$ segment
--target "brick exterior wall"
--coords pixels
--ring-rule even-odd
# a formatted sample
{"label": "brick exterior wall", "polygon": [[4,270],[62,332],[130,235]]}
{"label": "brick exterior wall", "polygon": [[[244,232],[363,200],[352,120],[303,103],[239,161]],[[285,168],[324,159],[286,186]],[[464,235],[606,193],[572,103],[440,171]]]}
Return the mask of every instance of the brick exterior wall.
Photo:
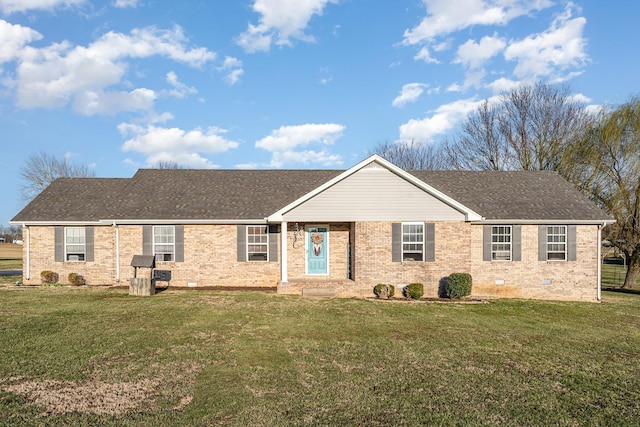
{"label": "brick exterior wall", "polygon": [[[597,301],[597,266],[600,261],[597,255],[597,225],[577,226],[577,242],[576,261],[538,261],[538,225],[522,225],[522,262],[504,262],[498,261],[482,262],[482,226],[472,226],[471,245],[472,264],[470,270],[473,280],[473,294],[477,296],[492,297],[584,301]],[[542,280],[550,280],[552,284],[542,284]],[[504,284],[495,284],[500,280],[504,280]]]}
{"label": "brick exterior wall", "polygon": [[[187,286],[194,283],[198,286],[262,287],[276,287],[280,277],[280,262],[237,262],[237,225],[184,225],[184,262],[158,262],[156,269],[171,270],[172,274],[171,286]],[[88,285],[128,285],[128,280],[134,276],[134,268],[130,266],[133,255],[143,254],[143,234],[141,225],[120,225],[119,230],[119,253],[120,281],[116,280],[116,226],[94,226],[94,262],[54,262],[54,227],[29,226],[30,269],[29,280],[24,273],[24,283],[28,285],[41,283],[40,274],[42,270],[51,270],[58,274],[60,283],[68,283],[68,274],[72,272],[80,274],[85,278]],[[138,269],[138,277],[149,277],[150,269]],[[24,244],[24,259],[27,259],[27,245]]]}
{"label": "brick exterior wall", "polygon": [[[453,272],[468,272],[473,276],[473,296],[564,300],[597,301],[597,226],[577,226],[577,261],[561,262],[538,262],[538,225],[522,225],[522,262],[483,262],[482,225],[459,222],[436,222],[435,227],[435,262],[392,262],[392,224],[388,222],[357,222],[359,223],[298,224],[300,232],[296,235],[294,224],[289,223],[287,231],[288,253],[288,283],[280,285],[280,254],[277,262],[237,262],[237,225],[184,225],[184,262],[161,262],[155,267],[172,271],[171,286],[186,286],[194,283],[198,286],[273,287],[277,285],[280,293],[300,295],[305,287],[332,288],[339,297],[358,297],[373,296],[372,288],[379,282],[402,286],[412,282],[424,283],[425,297],[437,297],[446,277]],[[24,260],[30,250],[30,270],[24,272],[24,284],[41,284],[40,271],[51,270],[57,273],[61,283],[68,283],[67,275],[72,272],[84,276],[88,285],[127,285],[134,272],[130,264],[133,255],[143,254],[142,225],[119,225],[120,281],[116,281],[116,226],[94,226],[94,262],[54,262],[54,227],[29,226],[29,242],[24,244]],[[305,274],[305,229],[307,225],[329,227],[329,276],[309,276]],[[138,277],[144,277],[150,272],[140,269]],[[552,284],[542,284],[542,280],[550,280]]]}

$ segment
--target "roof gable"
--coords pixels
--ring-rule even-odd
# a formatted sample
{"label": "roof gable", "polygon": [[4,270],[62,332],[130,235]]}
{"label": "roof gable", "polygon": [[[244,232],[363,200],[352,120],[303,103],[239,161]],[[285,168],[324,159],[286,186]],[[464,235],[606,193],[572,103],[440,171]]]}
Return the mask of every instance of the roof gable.
{"label": "roof gable", "polygon": [[[481,220],[480,215],[462,204],[401,169],[377,155],[373,155],[366,159],[269,216],[269,221],[282,221],[289,217],[294,217],[303,220],[313,211],[317,212],[317,220],[340,220],[330,214],[342,215],[342,221],[363,220],[393,220],[398,218],[388,216],[396,214],[391,210],[382,208],[382,204],[406,205],[404,217],[415,215],[417,219],[428,219],[428,208],[439,210],[433,219]],[[378,184],[383,184],[378,188],[367,184],[366,179],[358,179],[354,186],[346,183],[350,181],[356,181],[355,176],[377,171]],[[399,194],[393,190],[402,189],[404,194]],[[336,205],[340,203],[347,204],[341,208]],[[384,185],[393,181],[393,185]],[[325,208],[330,212],[321,212]]]}

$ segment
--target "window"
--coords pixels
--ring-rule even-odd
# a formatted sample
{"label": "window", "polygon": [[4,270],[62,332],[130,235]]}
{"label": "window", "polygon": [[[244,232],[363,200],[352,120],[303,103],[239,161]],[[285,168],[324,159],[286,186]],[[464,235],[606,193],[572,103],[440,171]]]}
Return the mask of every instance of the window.
{"label": "window", "polygon": [[156,258],[156,262],[165,261],[175,261],[175,226],[153,226],[153,253]]}
{"label": "window", "polygon": [[247,243],[246,247],[247,251],[247,261],[268,261],[268,230],[267,226],[247,226]]}
{"label": "window", "polygon": [[509,225],[501,225],[499,226],[492,226],[491,231],[491,261],[512,261],[512,227]]}
{"label": "window", "polygon": [[567,261],[567,226],[555,226],[547,226],[547,261]]}
{"label": "window", "polygon": [[65,238],[64,242],[65,256],[65,261],[85,261],[86,253],[85,227],[67,227],[65,230]]}
{"label": "window", "polygon": [[424,223],[402,223],[402,261],[424,261]]}

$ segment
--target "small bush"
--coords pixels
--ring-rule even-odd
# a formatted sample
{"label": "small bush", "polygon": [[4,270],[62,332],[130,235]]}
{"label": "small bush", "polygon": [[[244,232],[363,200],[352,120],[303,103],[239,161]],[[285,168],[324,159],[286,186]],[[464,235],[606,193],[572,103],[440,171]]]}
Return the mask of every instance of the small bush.
{"label": "small bush", "polygon": [[471,294],[472,284],[472,278],[470,274],[466,273],[453,273],[449,275],[447,280],[446,293],[449,298],[456,298],[458,299],[467,296]]}
{"label": "small bush", "polygon": [[42,284],[50,284],[58,282],[58,274],[52,271],[48,270],[45,270],[40,273]]}
{"label": "small bush", "polygon": [[374,293],[378,299],[389,299],[394,297],[395,292],[395,288],[393,285],[385,284],[377,284],[374,288]]}
{"label": "small bush", "polygon": [[80,286],[85,285],[85,280],[83,276],[75,273],[69,273],[68,278],[69,283],[72,285],[76,286]]}
{"label": "small bush", "polygon": [[424,288],[422,283],[410,283],[409,285],[404,288],[403,289],[403,294],[405,298],[412,299],[421,299],[424,294]]}

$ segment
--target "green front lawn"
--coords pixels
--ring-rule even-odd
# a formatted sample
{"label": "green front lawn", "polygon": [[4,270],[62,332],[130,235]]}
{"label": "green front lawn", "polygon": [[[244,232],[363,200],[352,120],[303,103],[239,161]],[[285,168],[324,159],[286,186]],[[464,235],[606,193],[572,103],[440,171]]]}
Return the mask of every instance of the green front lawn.
{"label": "green front lawn", "polygon": [[314,299],[262,293],[169,290],[148,298],[131,297],[123,290],[0,287],[0,425],[221,425],[244,426],[314,425],[638,425],[640,405],[640,296],[604,292],[602,304],[500,300],[485,304],[383,303],[352,299]]}

